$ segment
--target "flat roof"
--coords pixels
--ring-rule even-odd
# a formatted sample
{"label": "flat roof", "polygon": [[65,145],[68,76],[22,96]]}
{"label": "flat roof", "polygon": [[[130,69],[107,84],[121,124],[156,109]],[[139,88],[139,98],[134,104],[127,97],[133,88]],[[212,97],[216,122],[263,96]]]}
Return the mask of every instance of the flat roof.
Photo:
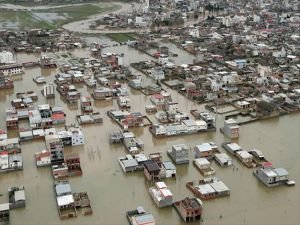
{"label": "flat roof", "polygon": [[136,159],[128,159],[126,160],[122,160],[122,162],[125,168],[131,167],[135,167],[138,166],[138,163]]}
{"label": "flat roof", "polygon": [[9,203],[3,203],[5,204],[0,204],[0,212],[3,211],[8,211],[9,209]]}
{"label": "flat roof", "polygon": [[72,204],[70,203],[74,203],[74,199],[72,194],[68,194],[70,195],[66,195],[57,197],[57,202],[58,206],[62,206]]}
{"label": "flat roof", "polygon": [[242,149],[237,143],[230,143],[226,145],[233,151],[243,150]]}
{"label": "flat roof", "polygon": [[19,190],[14,192],[15,199],[16,203],[18,201],[25,201],[25,191],[23,190]]}
{"label": "flat roof", "polygon": [[136,223],[134,224],[141,225],[150,224],[154,224],[155,222],[155,220],[152,214],[142,214],[144,215],[140,215],[134,216],[133,220],[134,219]]}
{"label": "flat roof", "polygon": [[215,191],[218,192],[230,191],[230,189],[221,181],[218,181],[214,182],[210,184]]}
{"label": "flat roof", "polygon": [[210,162],[205,158],[198,158],[194,160],[196,161],[195,162],[198,164],[202,166],[205,165],[210,165]]}
{"label": "flat roof", "polygon": [[196,145],[195,147],[198,151],[203,152],[212,151],[212,146],[208,143],[202,143],[204,144]]}
{"label": "flat roof", "polygon": [[58,183],[60,184],[56,184],[55,189],[57,197],[58,196],[71,193],[71,187],[69,183]]}
{"label": "flat roof", "polygon": [[225,153],[218,153],[214,155],[216,156],[215,157],[219,159],[220,161],[226,163],[224,162],[231,161],[231,158]]}
{"label": "flat roof", "polygon": [[260,169],[267,175],[265,176],[272,177],[276,177],[277,175],[272,169],[268,168],[266,169]]}
{"label": "flat roof", "polygon": [[204,184],[202,185],[196,186],[196,190],[197,188],[198,190],[201,194],[209,194],[217,192],[215,190],[215,188],[214,190],[210,184]]}
{"label": "flat roof", "polygon": [[246,151],[244,150],[240,150],[242,151],[237,151],[236,154],[238,154],[241,158],[245,159],[249,158],[253,158],[253,156]]}
{"label": "flat roof", "polygon": [[176,170],[176,169],[175,165],[171,162],[169,161],[165,161],[167,162],[163,162],[163,166],[164,166],[166,170]]}
{"label": "flat roof", "polygon": [[288,171],[286,169],[282,168],[276,168],[272,170],[279,176],[288,176]]}

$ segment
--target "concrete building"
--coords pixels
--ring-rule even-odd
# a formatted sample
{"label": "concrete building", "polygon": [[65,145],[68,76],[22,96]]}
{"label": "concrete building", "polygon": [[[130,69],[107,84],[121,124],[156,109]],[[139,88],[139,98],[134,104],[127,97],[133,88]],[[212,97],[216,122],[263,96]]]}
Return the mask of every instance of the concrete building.
{"label": "concrete building", "polygon": [[155,187],[150,187],[149,190],[150,196],[152,197],[158,208],[161,208],[171,206],[173,202],[173,196],[172,192],[168,189],[167,185],[163,182],[156,182],[155,185]]}
{"label": "concrete building", "polygon": [[9,51],[4,51],[0,52],[0,64],[11,64],[15,63],[15,61],[13,53]]}
{"label": "concrete building", "polygon": [[174,203],[175,208],[184,222],[191,222],[202,219],[201,218],[202,212],[202,203],[200,199],[194,198],[186,198],[182,200],[175,202]]}
{"label": "concrete building", "polygon": [[264,184],[268,187],[272,187],[280,185],[285,184],[288,182],[289,175],[286,169],[282,168],[273,168],[273,167],[272,163],[268,162],[264,163],[263,163],[261,167],[254,171],[253,174]]}
{"label": "concrete building", "polygon": [[188,164],[189,162],[189,149],[187,145],[185,144],[176,144],[178,145],[173,145],[171,149],[167,151],[168,156],[173,160],[175,164]]}
{"label": "concrete building", "polygon": [[145,178],[149,181],[153,181],[151,182],[158,181],[160,180],[159,174],[161,170],[161,169],[158,164],[157,162],[153,161],[149,161],[144,164],[144,172]]}

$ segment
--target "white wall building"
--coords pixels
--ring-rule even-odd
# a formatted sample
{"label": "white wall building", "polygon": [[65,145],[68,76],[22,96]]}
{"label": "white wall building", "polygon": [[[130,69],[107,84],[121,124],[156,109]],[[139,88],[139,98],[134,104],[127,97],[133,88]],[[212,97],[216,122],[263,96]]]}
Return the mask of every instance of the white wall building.
{"label": "white wall building", "polygon": [[14,59],[14,56],[12,52],[7,51],[4,51],[0,52],[0,63],[5,64],[9,64],[16,63]]}

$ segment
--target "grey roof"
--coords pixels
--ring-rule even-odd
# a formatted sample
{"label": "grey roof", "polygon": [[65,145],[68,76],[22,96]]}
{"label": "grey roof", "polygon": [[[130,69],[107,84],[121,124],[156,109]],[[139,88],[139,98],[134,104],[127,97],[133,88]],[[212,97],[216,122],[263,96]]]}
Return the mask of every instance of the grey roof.
{"label": "grey roof", "polygon": [[288,175],[288,171],[286,169],[282,168],[276,168],[272,170],[279,176],[287,176]]}
{"label": "grey roof", "polygon": [[122,162],[125,168],[131,167],[135,167],[139,165],[138,164],[136,160],[137,159],[130,159],[126,160],[123,160]]}
{"label": "grey roof", "polygon": [[56,195],[58,196],[67,195],[65,194],[70,194],[71,192],[71,187],[69,183],[60,183],[55,186]]}
{"label": "grey roof", "polygon": [[163,163],[163,167],[164,166],[166,170],[176,170],[176,169],[175,165],[171,162],[169,161],[167,161]]}

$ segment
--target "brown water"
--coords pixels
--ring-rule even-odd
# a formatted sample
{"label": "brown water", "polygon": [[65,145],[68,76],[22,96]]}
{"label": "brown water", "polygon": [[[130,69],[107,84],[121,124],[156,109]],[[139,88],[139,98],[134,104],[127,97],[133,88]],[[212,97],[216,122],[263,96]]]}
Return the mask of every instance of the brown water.
{"label": "brown water", "polygon": [[[108,133],[120,128],[105,115],[106,110],[117,108],[116,102],[94,102],[94,109],[102,113],[105,122],[101,125],[84,126],[85,140],[85,146],[66,149],[66,154],[73,152],[79,153],[81,160],[83,176],[69,179],[74,192],[87,191],[90,197],[92,207],[94,212],[92,216],[80,216],[76,218],[62,221],[59,219],[52,185],[53,181],[49,168],[35,168],[34,153],[42,150],[46,147],[43,141],[29,142],[22,144],[22,152],[24,163],[24,171],[0,174],[0,193],[5,195],[0,198],[0,203],[7,202],[7,187],[14,185],[24,185],[26,189],[26,209],[11,210],[11,225],[68,224],[119,224],[128,224],[125,215],[126,211],[142,206],[154,215],[158,224],[184,224],[174,208],[158,209],[148,193],[149,184],[145,180],[142,173],[124,174],[117,162],[117,158],[127,153],[122,145],[109,145],[108,140]],[[242,126],[238,143],[247,150],[254,148],[262,150],[267,158],[276,166],[288,169],[291,178],[298,182],[297,186],[289,188],[284,186],[270,189],[262,185],[252,174],[252,170],[246,168],[234,159],[234,163],[238,170],[233,172],[231,168],[222,168],[212,163],[218,175],[231,190],[230,197],[204,202],[203,224],[300,224],[300,191],[299,187],[300,175],[300,114],[290,115]],[[53,81],[56,70],[42,70],[38,68],[27,69],[23,80],[16,81],[14,90],[0,91],[0,98],[1,118],[0,127],[5,128],[5,109],[15,97],[15,93],[30,90],[35,90],[39,96],[39,103],[57,104],[63,106],[67,115],[67,124],[74,123],[76,114],[79,113],[79,109],[73,109],[62,101],[57,92],[55,100],[47,100],[39,93],[43,86],[38,86],[31,80],[34,76],[42,74],[49,81]],[[147,128],[139,128],[132,131],[145,142],[145,154],[152,152],[163,151],[163,160],[167,160],[166,150],[174,144],[185,143],[192,147],[196,144],[214,140],[218,145],[227,140],[220,132],[205,133],[187,136],[158,139],[153,138]],[[179,200],[185,197],[194,195],[185,186],[186,181],[199,180],[202,176],[191,164],[177,167],[178,178],[165,181],[174,194],[174,200]],[[130,90],[130,97],[133,111],[145,112],[144,105],[150,103],[149,98],[136,91]],[[126,63],[149,59],[149,57],[138,53],[132,49],[123,46],[117,48],[105,49],[111,52],[125,52]],[[170,90],[174,100],[178,102],[181,109],[185,111],[192,109],[203,109],[203,107],[186,100],[185,98]],[[21,54],[17,56],[19,62],[32,61],[35,57]],[[84,50],[75,50],[74,55],[81,56],[88,55]],[[223,124],[223,117],[218,115],[217,123],[218,128]],[[83,86],[78,89],[83,93],[90,92]],[[8,136],[15,136],[12,132]]]}

